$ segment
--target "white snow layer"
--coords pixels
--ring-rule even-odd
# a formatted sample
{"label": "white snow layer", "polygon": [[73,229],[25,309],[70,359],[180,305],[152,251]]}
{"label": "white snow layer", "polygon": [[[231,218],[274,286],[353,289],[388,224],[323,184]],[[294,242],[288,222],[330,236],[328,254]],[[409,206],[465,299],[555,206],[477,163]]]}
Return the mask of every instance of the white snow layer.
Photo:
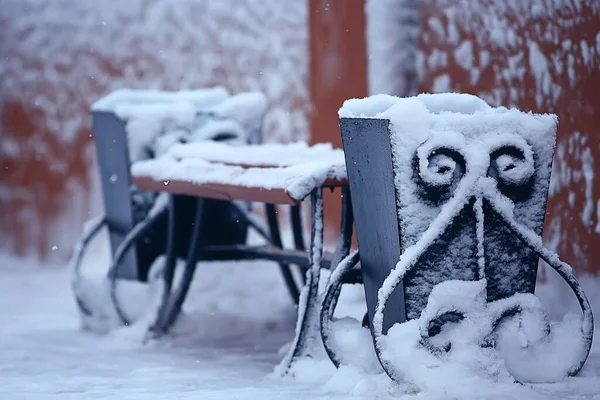
{"label": "white snow layer", "polygon": [[[346,179],[345,159],[341,150],[332,148],[331,144],[322,144],[310,146],[304,143],[254,145],[235,147],[220,143],[210,142],[197,142],[199,143],[176,145],[161,158],[135,162],[131,168],[132,176],[149,177],[166,185],[171,181],[184,181],[199,184],[209,183],[268,189],[284,189],[293,199],[302,200],[314,189],[321,186],[328,179],[342,181]],[[263,168],[264,164],[275,168]],[[253,165],[257,167],[245,168]]]}
{"label": "white snow layer", "polygon": [[264,117],[266,112],[267,101],[263,93],[257,92],[240,93],[230,96],[224,88],[218,87],[204,90],[171,92],[119,90],[101,99],[92,106],[93,111],[111,112],[118,116],[125,124],[130,161],[133,162],[162,155],[176,142],[190,142],[210,140],[222,134],[226,134],[232,137],[226,142],[239,144],[260,142]]}
{"label": "white snow layer", "polygon": [[183,145],[175,145],[168,152],[167,156],[175,159],[194,158],[200,158],[212,162],[259,167],[264,166],[283,167],[308,162],[324,161],[340,167],[345,166],[344,152],[340,149],[334,149],[331,143],[318,143],[311,146],[305,142],[296,142],[284,144],[272,143],[257,145],[251,145],[238,148],[210,141],[198,143],[191,143]]}
{"label": "white snow layer", "polygon": [[[236,398],[241,400],[268,399],[406,399],[436,400],[449,398],[470,399],[596,399],[600,389],[600,354],[597,348],[580,376],[555,384],[518,385],[500,380],[496,382],[481,378],[482,372],[461,368],[457,370],[432,368],[436,365],[417,364],[415,374],[423,386],[419,392],[414,386],[396,385],[382,372],[374,354],[370,333],[357,322],[364,312],[364,298],[360,286],[343,288],[337,314],[341,317],[350,316],[332,323],[336,344],[343,349],[352,365],[335,369],[327,359],[305,359],[295,365],[294,378],[279,378],[272,373],[293,337],[295,312],[275,265],[271,263],[206,263],[198,265],[204,279],[196,279],[174,335],[159,342],[141,343],[150,318],[142,319],[132,326],[100,336],[81,331],[78,325],[76,308],[70,294],[68,270],[0,254],[0,342],[3,346],[0,370],[0,398],[18,400],[65,398],[70,399],[162,399],[166,398],[219,400]],[[97,242],[85,261],[84,271],[99,277],[108,263],[106,240]],[[405,355],[412,362],[423,359],[415,348]],[[550,291],[544,298],[545,302],[556,297]],[[590,280],[589,287],[597,284]]]}

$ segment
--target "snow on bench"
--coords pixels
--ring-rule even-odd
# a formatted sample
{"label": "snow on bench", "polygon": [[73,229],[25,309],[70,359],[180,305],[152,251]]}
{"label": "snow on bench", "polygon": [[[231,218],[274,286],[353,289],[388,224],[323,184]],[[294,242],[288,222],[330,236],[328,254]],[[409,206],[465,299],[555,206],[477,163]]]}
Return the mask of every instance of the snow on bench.
{"label": "snow on bench", "polygon": [[175,145],[163,156],[156,159],[140,161],[133,164],[131,170],[132,178],[137,187],[144,190],[188,195],[215,199],[256,201],[277,204],[300,204],[315,188],[345,186],[347,182],[344,154],[342,150],[332,148],[331,144],[318,144],[310,147],[305,143],[249,145],[245,146],[233,146],[217,142],[205,141],[195,143]]}

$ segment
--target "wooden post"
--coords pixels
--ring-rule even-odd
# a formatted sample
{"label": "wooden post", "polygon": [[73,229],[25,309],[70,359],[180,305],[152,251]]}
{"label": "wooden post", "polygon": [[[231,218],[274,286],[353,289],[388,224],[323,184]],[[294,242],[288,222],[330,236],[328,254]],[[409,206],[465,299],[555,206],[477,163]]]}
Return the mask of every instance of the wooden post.
{"label": "wooden post", "polygon": [[[309,45],[310,50],[309,73],[309,87],[312,106],[310,117],[311,143],[330,142],[340,148],[342,143],[337,112],[345,99],[356,97],[363,97],[367,95],[367,56],[365,32],[366,25],[365,16],[365,0],[348,0],[342,1],[320,0],[309,0]],[[326,223],[325,240],[330,243],[334,238],[339,227],[341,211],[339,197],[342,192],[338,190],[333,193],[326,192],[324,198]]]}

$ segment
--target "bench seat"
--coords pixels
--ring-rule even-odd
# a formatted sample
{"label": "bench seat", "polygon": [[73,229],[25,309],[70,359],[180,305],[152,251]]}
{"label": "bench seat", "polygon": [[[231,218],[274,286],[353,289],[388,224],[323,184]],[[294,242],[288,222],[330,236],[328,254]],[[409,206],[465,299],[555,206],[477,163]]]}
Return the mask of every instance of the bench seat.
{"label": "bench seat", "polygon": [[313,190],[322,187],[335,187],[347,185],[347,179],[344,155],[342,150],[332,148],[330,144],[319,144],[312,146],[302,143],[235,146],[209,141],[175,145],[164,155],[156,159],[140,161],[133,164],[131,168],[132,180],[137,187],[144,190],[226,200],[239,200],[296,205],[303,201]]}

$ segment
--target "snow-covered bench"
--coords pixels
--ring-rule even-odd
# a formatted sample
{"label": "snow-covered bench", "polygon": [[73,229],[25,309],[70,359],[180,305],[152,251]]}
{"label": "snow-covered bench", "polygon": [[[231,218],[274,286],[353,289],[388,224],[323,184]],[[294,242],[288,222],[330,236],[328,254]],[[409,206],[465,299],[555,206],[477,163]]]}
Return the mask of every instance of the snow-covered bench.
{"label": "snow-covered bench", "polygon": [[162,157],[134,163],[131,170],[133,181],[138,188],[150,191],[226,200],[242,200],[276,204],[296,205],[300,203],[317,188],[346,186],[347,182],[344,155],[341,150],[332,149],[331,144],[319,144],[311,147],[302,142],[290,144],[272,144],[241,146],[232,146],[216,142],[198,142],[184,145],[176,145]]}
{"label": "snow-covered bench", "polygon": [[[160,213],[168,215],[166,258],[163,274],[165,290],[158,316],[150,331],[157,336],[166,333],[179,315],[198,261],[262,259],[278,262],[289,289],[299,306],[297,335],[280,371],[287,372],[298,357],[319,357],[319,336],[329,358],[337,367],[349,358],[340,356],[331,322],[343,283],[364,283],[368,315],[362,322],[372,330],[376,355],[387,375],[399,382],[412,371],[444,366],[446,360],[470,361],[462,355],[452,358],[453,343],[459,343],[459,352],[469,348],[475,364],[490,355],[480,351],[495,345],[505,321],[518,316],[525,325],[516,327],[535,340],[520,349],[509,343],[510,352],[505,354],[511,374],[519,380],[550,381],[579,372],[589,354],[593,333],[593,318],[590,305],[567,264],[543,246],[541,237],[556,129],[555,116],[530,114],[494,107],[471,95],[443,94],[402,98],[383,96],[347,101],[340,111],[344,153],[328,145],[215,143],[208,141],[169,146],[168,150],[156,158],[137,160],[131,167],[131,180],[139,190],[159,194],[149,215],[129,232],[122,243],[132,243]],[[550,265],[574,291],[583,312],[580,326],[552,326],[534,294],[538,257]],[[242,244],[210,245],[205,240],[220,223],[214,220],[203,227],[207,201],[223,201],[237,210],[234,216],[256,230],[269,243],[263,247]],[[332,255],[323,252],[323,189],[341,188],[342,220],[337,247]],[[184,216],[190,229],[186,263],[178,288],[174,288],[177,200],[183,198],[195,201],[193,214]],[[295,249],[283,249],[275,205],[290,205]],[[304,248],[299,203],[311,197],[311,239],[308,256]],[[266,203],[268,230],[250,211],[246,202]],[[560,362],[540,368],[557,347],[566,347]],[[299,265],[306,278],[297,286],[289,264]],[[360,251],[350,253],[354,214]],[[321,268],[332,268],[331,274],[319,292]],[[112,260],[115,269],[128,247],[122,244]]]}
{"label": "snow-covered bench", "polygon": [[[118,90],[92,105],[93,128],[101,176],[106,214],[89,222],[73,254],[73,289],[84,326],[103,331],[137,321],[142,315],[132,308],[129,296],[118,296],[118,287],[127,280],[150,289],[144,282],[162,278],[165,290],[158,316],[149,333],[157,336],[166,333],[177,318],[199,261],[264,259],[277,262],[292,299],[299,305],[300,327],[295,349],[303,349],[308,323],[313,324],[320,270],[335,265],[349,252],[353,221],[345,169],[344,153],[328,144],[309,146],[304,143],[260,145],[262,122],[266,108],[266,98],[258,92],[241,93],[231,96],[222,88],[175,92],[156,92],[140,90]],[[104,227],[108,228],[112,254],[106,282],[111,305],[99,304],[81,270],[85,249]],[[323,252],[323,203],[322,192],[324,188],[341,190],[342,216],[340,239],[334,253]],[[289,205],[294,249],[283,248],[277,212],[277,205]],[[300,202],[311,196],[312,231],[309,252],[304,243]],[[267,241],[266,245],[251,246],[246,243],[248,226],[253,228]],[[265,203],[267,227],[251,211],[250,202]],[[181,279],[174,279],[177,258],[185,259]],[[300,291],[304,288],[304,301],[300,301]],[[355,274],[353,280],[359,280],[361,275]]]}
{"label": "snow-covered bench", "polygon": [[[265,203],[269,222],[270,232],[260,226],[256,218],[240,205],[241,216],[249,222],[272,245],[264,247],[239,246],[203,247],[198,232],[200,226],[195,226],[190,245],[197,256],[188,259],[183,286],[170,295],[174,264],[170,263],[165,270],[167,292],[153,330],[159,335],[169,330],[179,313],[197,262],[201,260],[234,260],[258,258],[280,262],[288,287],[294,287],[293,279],[287,269],[289,264],[298,264],[305,277],[305,300],[299,302],[299,331],[291,359],[297,357],[305,347],[308,332],[320,329],[315,324],[319,311],[318,288],[321,268],[336,264],[349,253],[353,220],[343,151],[332,148],[331,144],[318,144],[310,147],[305,143],[250,145],[235,146],[214,142],[199,142],[174,146],[160,158],[135,162],[131,169],[133,183],[140,189],[153,192],[168,193],[172,200],[177,196],[192,196],[198,200],[197,214],[202,214],[202,202],[208,199],[228,200],[233,202],[246,201]],[[311,197],[311,215],[312,227],[310,254],[305,254],[299,215],[291,220],[297,250],[283,249],[277,224],[276,205],[291,205],[293,210],[299,211],[298,205],[309,196]],[[341,197],[343,214],[338,245],[334,253],[323,255],[323,204],[322,191],[326,188],[341,188],[343,193]]]}

